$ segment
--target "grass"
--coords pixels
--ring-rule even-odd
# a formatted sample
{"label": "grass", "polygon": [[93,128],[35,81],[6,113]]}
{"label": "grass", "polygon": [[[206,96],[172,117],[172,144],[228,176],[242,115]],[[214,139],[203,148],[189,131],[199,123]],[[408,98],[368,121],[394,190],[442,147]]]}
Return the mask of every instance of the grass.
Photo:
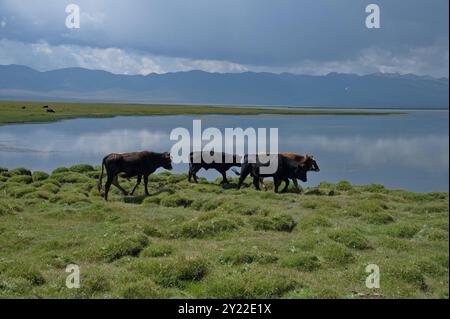
{"label": "grass", "polygon": [[[449,226],[448,193],[414,193],[398,190],[389,190],[379,185],[356,186],[346,182],[334,184],[324,183],[299,195],[292,189],[283,194],[254,190],[250,181],[239,191],[232,187],[222,188],[216,183],[189,184],[186,175],[163,173],[151,177],[149,185],[151,196],[145,197],[141,186],[134,197],[125,197],[113,187],[110,202],[105,202],[95,189],[99,168],[86,165],[78,165],[67,168],[58,168],[51,174],[19,169],[14,170],[0,169],[0,298],[310,298],[448,298],[449,278]],[[365,287],[365,269],[368,264],[377,264],[381,272],[381,288],[373,290]],[[69,264],[79,264],[81,275],[81,289],[65,288],[66,273],[64,268]],[[122,186],[130,190],[134,181],[120,180]],[[231,178],[233,187],[237,181]]]}
{"label": "grass", "polygon": [[[10,124],[33,123],[51,122],[60,120],[78,118],[99,118],[119,116],[137,116],[190,115],[206,115],[210,114],[225,115],[254,115],[267,114],[290,115],[383,115],[405,114],[398,112],[382,112],[346,110],[323,110],[313,109],[309,110],[291,109],[268,109],[253,107],[231,107],[209,106],[177,105],[153,105],[131,104],[96,104],[62,103],[28,102],[8,101],[0,101],[0,124]],[[47,105],[56,112],[51,114],[41,107]]]}

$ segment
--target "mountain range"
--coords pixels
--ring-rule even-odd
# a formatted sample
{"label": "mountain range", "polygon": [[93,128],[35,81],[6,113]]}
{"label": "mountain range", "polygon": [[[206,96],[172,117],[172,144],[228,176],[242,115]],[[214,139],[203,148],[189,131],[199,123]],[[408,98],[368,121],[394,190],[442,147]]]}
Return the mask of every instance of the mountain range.
{"label": "mountain range", "polygon": [[21,65],[0,65],[0,99],[7,100],[71,101],[84,102],[159,103],[242,105],[272,105],[342,107],[425,108],[449,108],[449,78],[434,78],[409,74],[405,75],[380,73],[365,75],[331,73],[323,76],[245,72],[241,73],[211,73],[200,71],[195,71],[142,75],[119,75],[104,71],[79,68],[68,68],[42,72]]}

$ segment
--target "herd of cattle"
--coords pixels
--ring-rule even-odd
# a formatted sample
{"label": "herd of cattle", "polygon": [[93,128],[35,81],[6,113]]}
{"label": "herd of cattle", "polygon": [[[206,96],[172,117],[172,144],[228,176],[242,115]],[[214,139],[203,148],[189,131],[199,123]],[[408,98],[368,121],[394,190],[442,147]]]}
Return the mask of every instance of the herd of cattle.
{"label": "herd of cattle", "polygon": [[[189,173],[189,181],[193,179],[197,183],[197,172],[201,169],[215,169],[222,175],[223,179],[222,183],[228,183],[226,172],[233,167],[241,167],[240,172],[234,169],[232,170],[240,177],[237,187],[239,190],[245,179],[250,175],[253,179],[253,183],[256,189],[260,190],[260,185],[265,177],[272,177],[274,181],[274,189],[277,193],[281,182],[285,181],[285,186],[282,191],[286,191],[289,184],[289,180],[292,180],[297,190],[300,191],[298,186],[297,179],[307,182],[307,171],[321,171],[313,156],[307,155],[300,155],[292,153],[282,153],[278,154],[277,166],[273,173],[268,173],[261,169],[263,166],[267,166],[267,162],[259,159],[260,155],[256,155],[254,160],[249,160],[249,156],[245,154],[243,161],[239,155],[230,155],[223,153],[208,154],[208,158],[221,158],[221,161],[206,161],[204,153],[198,152],[190,154]],[[144,182],[145,194],[149,196],[148,185],[148,176],[161,167],[168,170],[172,170],[172,162],[170,153],[145,152],[138,152],[119,154],[111,154],[105,157],[102,162],[102,171],[99,178],[98,189],[100,193],[102,189],[102,181],[105,168],[107,178],[104,195],[105,200],[108,200],[108,195],[111,185],[115,186],[125,195],[132,195],[143,180]],[[119,176],[123,178],[129,179],[133,177],[137,177],[137,182],[130,194],[121,187],[118,181]]]}

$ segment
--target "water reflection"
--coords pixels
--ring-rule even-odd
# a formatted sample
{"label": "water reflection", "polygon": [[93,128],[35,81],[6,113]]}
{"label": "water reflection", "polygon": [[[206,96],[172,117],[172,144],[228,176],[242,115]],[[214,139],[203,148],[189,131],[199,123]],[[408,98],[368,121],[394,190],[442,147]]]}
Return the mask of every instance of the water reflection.
{"label": "water reflection", "polygon": [[[392,188],[402,188],[418,191],[429,191],[448,190],[449,155],[448,112],[411,112],[407,117],[394,117],[310,116],[306,117],[266,116],[241,117],[237,116],[208,116],[122,117],[107,119],[80,119],[44,124],[0,126],[0,166],[11,168],[23,166],[36,170],[52,171],[56,167],[85,163],[99,165],[103,156],[112,152],[126,152],[140,150],[168,151],[173,144],[169,138],[171,130],[176,127],[192,128],[192,119],[202,119],[204,127],[215,126],[222,131],[227,127],[252,127],[279,128],[280,141],[279,150],[313,154],[317,159],[322,171],[317,174],[311,173],[307,185],[311,186],[323,181],[332,181],[349,180],[357,184],[380,183]],[[175,172],[186,172],[187,166],[182,164],[175,167]],[[211,178],[218,177],[217,173],[211,172],[199,174]]]}
{"label": "water reflection", "polygon": [[[336,157],[343,156],[346,158],[352,158],[361,165],[368,167],[377,166],[386,166],[390,165],[395,166],[401,165],[435,172],[448,172],[449,164],[449,155],[448,151],[449,137],[435,135],[420,137],[386,138],[346,137],[331,137],[314,135],[312,136],[306,136],[302,141],[302,145],[305,149],[313,152],[335,154]],[[295,142],[295,139],[291,139],[287,144]]]}

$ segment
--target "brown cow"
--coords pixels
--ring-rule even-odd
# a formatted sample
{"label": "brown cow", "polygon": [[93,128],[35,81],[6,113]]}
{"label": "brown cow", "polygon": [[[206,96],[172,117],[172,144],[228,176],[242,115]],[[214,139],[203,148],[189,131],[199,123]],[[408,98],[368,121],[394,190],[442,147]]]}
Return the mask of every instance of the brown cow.
{"label": "brown cow", "polygon": [[294,160],[300,164],[305,164],[305,165],[309,171],[314,171],[319,173],[320,169],[316,161],[315,161],[313,156],[311,155],[305,154],[307,155],[301,155],[293,153],[283,152],[284,153],[279,153],[283,156]]}
{"label": "brown cow", "polygon": [[263,177],[273,177],[275,186],[274,191],[278,194],[278,189],[282,181],[285,181],[285,186],[282,192],[287,190],[289,183],[289,178],[296,182],[297,178],[304,182],[307,182],[307,171],[305,165],[297,163],[296,161],[278,154],[277,169],[271,173],[265,173],[261,171],[261,167],[268,166],[268,163],[263,163],[258,155],[254,161],[249,160],[252,156],[246,155],[241,166],[241,171],[239,172],[235,171],[236,174],[240,176],[237,189],[240,189],[246,177],[250,175],[253,177],[253,183],[256,189],[260,190],[259,183]]}
{"label": "brown cow", "polygon": [[[303,155],[293,153],[285,152],[284,152],[279,154],[282,155],[282,156],[293,160],[299,164],[304,166],[305,167],[307,171],[312,171],[317,172],[321,171],[316,161],[312,155],[307,155],[309,154]],[[298,184],[296,179],[292,179],[293,183],[295,187],[298,192],[302,192],[301,191]],[[266,191],[268,189],[267,188],[264,183],[263,178],[260,178],[260,182],[263,186]]]}
{"label": "brown cow", "polygon": [[111,184],[115,186],[125,195],[129,194],[118,184],[118,176],[120,176],[128,179],[137,175],[137,183],[130,194],[133,195],[136,189],[141,182],[142,177],[144,178],[145,194],[149,196],[148,187],[148,179],[149,175],[155,172],[158,168],[162,167],[171,171],[172,167],[170,153],[158,153],[143,151],[145,152],[138,152],[119,154],[110,154],[103,159],[102,166],[102,172],[99,178],[98,189],[100,193],[102,186],[102,181],[104,170],[106,167],[107,178],[104,197],[107,201]]}

